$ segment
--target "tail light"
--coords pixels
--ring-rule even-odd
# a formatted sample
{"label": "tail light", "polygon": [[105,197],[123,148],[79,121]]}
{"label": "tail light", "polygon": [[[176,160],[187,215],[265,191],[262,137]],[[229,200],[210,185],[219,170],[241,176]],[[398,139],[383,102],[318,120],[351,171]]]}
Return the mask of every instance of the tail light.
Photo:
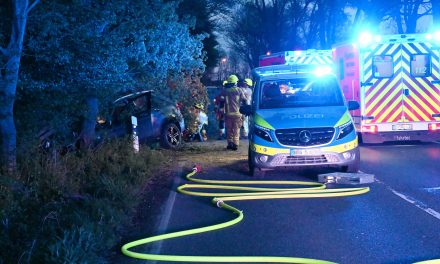
{"label": "tail light", "polygon": [[440,124],[436,123],[429,123],[428,126],[428,130],[431,131],[436,131],[440,130]]}
{"label": "tail light", "polygon": [[362,126],[362,132],[371,133],[377,133],[378,131],[378,127],[376,125],[373,125],[369,126]]}

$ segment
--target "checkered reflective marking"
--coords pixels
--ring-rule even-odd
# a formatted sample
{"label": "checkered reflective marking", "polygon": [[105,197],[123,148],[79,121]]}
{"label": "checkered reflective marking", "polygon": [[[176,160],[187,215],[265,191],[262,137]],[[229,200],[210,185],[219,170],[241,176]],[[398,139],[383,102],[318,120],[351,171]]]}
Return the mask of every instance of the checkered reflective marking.
{"label": "checkered reflective marking", "polygon": [[[431,114],[440,112],[440,101],[439,88],[435,87],[431,82],[440,79],[439,58],[439,54],[438,50],[433,50],[430,43],[404,43],[402,44],[377,44],[363,54],[363,82],[372,84],[365,87],[365,116],[373,116],[374,119],[366,120],[366,123],[410,122],[435,120]],[[393,61],[394,75],[390,78],[374,78],[372,69],[373,55],[392,55]],[[410,71],[411,54],[429,54],[431,57],[431,76],[425,77],[413,77]]]}
{"label": "checkered reflective marking", "polygon": [[290,62],[294,63],[303,64],[309,64],[324,65],[331,64],[333,63],[332,58],[331,56],[310,55],[306,55],[304,56],[295,56],[291,58]]}
{"label": "checkered reflective marking", "polygon": [[[440,112],[440,99],[439,88],[433,85],[431,81],[440,79],[439,68],[439,51],[432,48],[431,43],[402,43],[402,64],[404,65],[402,69],[403,89],[408,89],[409,93],[403,96],[404,113],[403,122],[410,121],[427,121],[436,120],[432,116],[432,114]],[[415,78],[411,76],[410,68],[411,56],[415,54],[429,54],[431,58],[431,75],[426,77],[419,77]]]}

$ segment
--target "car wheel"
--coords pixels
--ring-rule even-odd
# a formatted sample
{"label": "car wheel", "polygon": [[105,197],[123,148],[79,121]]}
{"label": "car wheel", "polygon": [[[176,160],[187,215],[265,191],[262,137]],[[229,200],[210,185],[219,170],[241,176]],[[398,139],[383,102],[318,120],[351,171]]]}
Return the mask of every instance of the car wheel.
{"label": "car wheel", "polygon": [[176,149],[180,147],[182,139],[180,128],[175,124],[173,123],[168,123],[164,125],[164,126],[161,133],[161,143],[162,147],[169,149]]}
{"label": "car wheel", "polygon": [[360,152],[359,150],[354,154],[356,155],[355,159],[351,164],[347,166],[343,166],[342,169],[343,172],[353,173],[357,173],[359,171],[360,167]]}

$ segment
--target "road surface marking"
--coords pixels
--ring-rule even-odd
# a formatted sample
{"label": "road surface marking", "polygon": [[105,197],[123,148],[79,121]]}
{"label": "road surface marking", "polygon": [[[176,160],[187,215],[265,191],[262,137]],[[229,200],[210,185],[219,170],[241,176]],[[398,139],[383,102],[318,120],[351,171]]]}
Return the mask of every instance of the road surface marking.
{"label": "road surface marking", "polygon": [[428,206],[421,202],[409,196],[402,193],[400,193],[389,187],[386,187],[390,190],[396,195],[406,201],[414,205],[418,208],[422,210],[431,215],[439,220],[440,220],[440,213],[428,207]]}
{"label": "road surface marking", "polygon": [[[376,178],[375,181],[376,182],[383,185],[392,192],[392,193],[406,201],[414,205],[418,208],[424,211],[434,217],[440,220],[440,213],[430,208],[425,204],[419,201],[414,198],[399,192],[398,192]],[[436,188],[431,188],[434,189],[438,189]],[[438,187],[439,188],[440,190],[440,187]]]}
{"label": "road surface marking", "polygon": [[[166,205],[164,209],[163,208],[163,213],[158,226],[157,231],[159,233],[164,233],[167,229],[168,225],[170,221],[177,193],[176,191],[178,186],[181,185],[181,181],[182,169],[183,165],[180,161],[178,167],[180,168],[178,172],[174,177],[173,185],[170,192],[166,202],[165,205]],[[153,245],[151,254],[160,254],[162,246],[163,240],[162,240],[155,242]],[[152,263],[157,263],[157,261],[153,261]]]}
{"label": "road surface marking", "polygon": [[422,188],[422,190],[426,191],[426,192],[435,194],[438,193],[440,194],[440,187],[433,187],[431,188]]}

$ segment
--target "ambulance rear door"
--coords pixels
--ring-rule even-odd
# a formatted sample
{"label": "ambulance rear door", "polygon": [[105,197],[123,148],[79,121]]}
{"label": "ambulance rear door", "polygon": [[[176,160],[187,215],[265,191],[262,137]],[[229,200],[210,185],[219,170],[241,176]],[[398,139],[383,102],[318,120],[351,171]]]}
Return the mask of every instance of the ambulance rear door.
{"label": "ambulance rear door", "polygon": [[404,66],[402,60],[401,44],[397,43],[378,43],[369,47],[363,48],[360,53],[361,91],[361,115],[363,125],[376,125],[379,131],[390,131],[391,126],[390,123],[401,121],[404,113],[402,71]]}
{"label": "ambulance rear door", "polygon": [[[406,125],[407,129],[414,130],[428,130],[428,121],[439,120],[440,114],[440,98],[439,81],[440,77],[439,70],[439,50],[434,48],[430,42],[414,42],[401,43],[402,52],[403,104],[403,114],[400,122],[413,123]],[[399,129],[404,129],[399,127]]]}

